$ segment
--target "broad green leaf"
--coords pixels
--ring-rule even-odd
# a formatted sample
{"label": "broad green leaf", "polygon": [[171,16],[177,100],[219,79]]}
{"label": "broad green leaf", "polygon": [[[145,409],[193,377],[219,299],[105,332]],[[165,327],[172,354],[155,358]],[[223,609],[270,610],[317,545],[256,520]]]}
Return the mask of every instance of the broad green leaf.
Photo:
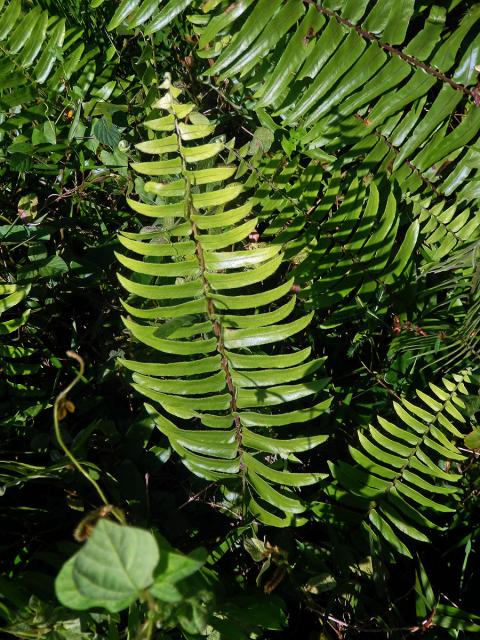
{"label": "broad green leaf", "polygon": [[93,134],[101,144],[109,146],[112,148],[116,148],[121,139],[121,132],[114,124],[110,123],[103,117],[98,120],[95,123],[92,130]]}
{"label": "broad green leaf", "polygon": [[249,154],[254,155],[258,152],[267,153],[271,147],[274,141],[274,134],[268,129],[264,127],[258,127],[255,131],[249,147]]}
{"label": "broad green leaf", "polygon": [[[67,587],[66,598],[75,599],[70,592],[70,576],[80,595],[90,601],[90,605],[105,608],[113,613],[127,607],[141,595],[142,591],[151,585],[154,579],[153,573],[160,557],[157,544],[152,534],[145,530],[116,524],[102,518],[97,524],[91,536],[74,558],[63,577],[56,582],[57,595],[62,599],[61,587]],[[82,604],[82,599],[77,599],[76,604]]]}
{"label": "broad green leaf", "polygon": [[56,595],[61,604],[70,609],[77,610],[86,610],[98,606],[95,600],[82,594],[78,589],[73,577],[76,555],[64,563],[55,581],[55,589]]}
{"label": "broad green leaf", "polygon": [[15,306],[25,298],[29,291],[29,287],[27,287],[16,290],[0,300],[0,314],[11,308]]}

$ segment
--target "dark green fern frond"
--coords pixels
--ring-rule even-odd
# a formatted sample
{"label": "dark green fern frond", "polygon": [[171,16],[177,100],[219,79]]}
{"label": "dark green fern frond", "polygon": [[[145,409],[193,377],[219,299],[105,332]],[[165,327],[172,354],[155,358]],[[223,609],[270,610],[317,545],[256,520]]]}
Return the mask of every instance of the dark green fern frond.
{"label": "dark green fern frond", "polygon": [[324,195],[312,216],[311,224],[302,235],[305,246],[294,260],[298,264],[291,274],[304,286],[302,297],[310,307],[325,310],[324,324],[334,325],[354,318],[364,306],[374,302],[377,313],[385,315],[387,311],[384,300],[390,305],[395,290],[401,295],[402,286],[411,281],[414,263],[414,252],[417,246],[420,225],[416,219],[407,226],[401,224],[402,217],[397,209],[397,200],[393,191],[382,195],[374,182],[367,185],[355,178],[346,191],[345,198],[339,203],[335,202],[339,185],[342,181],[340,174],[335,174],[330,180]]}
{"label": "dark green fern frond", "polygon": [[471,381],[471,373],[467,370],[448,379],[444,378],[441,387],[430,382],[430,394],[416,391],[421,404],[405,400],[393,403],[397,418],[395,422],[378,417],[378,425],[371,425],[365,433],[358,432],[359,446],[350,446],[350,452],[355,465],[343,462],[330,464],[334,477],[348,494],[343,497],[337,494],[343,504],[365,509],[365,525],[383,537],[399,552],[409,556],[408,538],[425,542],[429,540],[428,532],[438,527],[434,519],[435,515],[454,513],[456,484],[462,476],[462,464],[466,458],[458,448],[456,442],[462,440],[468,429],[464,415],[465,401],[469,394],[468,385]]}
{"label": "dark green fern frond", "polygon": [[477,258],[478,242],[467,245],[462,242],[461,249],[452,253],[442,261],[425,265],[422,274],[430,285],[418,295],[418,305],[415,316],[408,320],[404,319],[400,324],[397,337],[392,341],[390,353],[405,352],[436,372],[440,370],[447,371],[470,367],[477,368],[480,361],[480,303],[479,270]]}
{"label": "dark green fern frond", "polygon": [[0,17],[0,75],[3,79],[0,86],[1,103],[10,107],[25,103],[28,95],[33,95],[34,84],[43,85],[56,74],[57,78],[57,90],[62,90],[62,85],[78,67],[84,50],[84,44],[77,42],[81,33],[79,29],[68,29],[65,20],[51,16],[37,5],[26,12],[20,0],[12,0],[4,5]]}
{"label": "dark green fern frond", "polygon": [[[290,0],[272,3],[264,0],[237,3],[231,10],[226,0],[215,5],[208,25],[198,24],[200,55],[215,61],[206,73],[221,80],[228,79],[245,87],[255,100],[258,113],[266,111],[285,129],[303,129],[302,144],[306,153],[319,152],[336,158],[333,167],[342,170],[353,168],[358,177],[386,175],[399,184],[404,197],[409,194],[425,204],[418,213],[431,247],[443,246],[479,227],[475,204],[479,196],[476,141],[480,127],[480,113],[476,71],[480,4],[469,7],[460,22],[452,19],[443,7],[433,6],[427,16],[413,1],[379,0],[375,2],[297,2]],[[416,24],[414,39],[405,41],[411,24]]]}

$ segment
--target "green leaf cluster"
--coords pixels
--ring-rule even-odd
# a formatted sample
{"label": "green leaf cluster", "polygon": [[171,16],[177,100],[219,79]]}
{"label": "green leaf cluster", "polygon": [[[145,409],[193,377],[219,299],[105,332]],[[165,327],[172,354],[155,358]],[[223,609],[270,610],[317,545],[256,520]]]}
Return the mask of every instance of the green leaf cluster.
{"label": "green leaf cluster", "polygon": [[480,280],[479,255],[479,3],[474,0],[275,0],[4,0],[0,10],[0,636],[70,640],[171,639],[245,640],[274,637],[401,637],[418,634],[437,640],[477,638],[480,628],[475,582],[478,573]]}

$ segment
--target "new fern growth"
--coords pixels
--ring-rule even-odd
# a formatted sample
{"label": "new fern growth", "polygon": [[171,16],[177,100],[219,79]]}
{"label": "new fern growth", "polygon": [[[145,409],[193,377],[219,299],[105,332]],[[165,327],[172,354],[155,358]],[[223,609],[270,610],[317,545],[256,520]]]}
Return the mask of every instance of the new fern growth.
{"label": "new fern growth", "polygon": [[122,303],[128,315],[123,322],[134,338],[147,348],[145,361],[121,360],[133,374],[133,387],[155,404],[146,407],[186,466],[197,476],[239,486],[247,508],[255,518],[270,525],[283,526],[305,522],[299,515],[307,508],[295,489],[316,483],[324,474],[291,471],[292,466],[300,462],[295,454],[312,449],[327,439],[311,422],[328,409],[332,399],[324,392],[329,378],[319,377],[325,358],[309,360],[311,349],[289,347],[288,338],[304,331],[313,315],[294,317],[296,297],[291,293],[293,280],[281,281],[282,252],[279,244],[248,246],[249,235],[255,230],[258,221],[252,216],[253,202],[244,197],[245,185],[225,182],[236,174],[236,166],[212,166],[224,146],[220,140],[203,141],[214,132],[214,127],[193,105],[179,103],[180,90],[172,85],[168,76],[162,86],[167,91],[156,106],[168,114],[145,123],[148,130],[165,134],[137,145],[139,151],[162,159],[132,164],[134,172],[157,179],[145,183],[144,191],[157,199],[154,204],[132,199],[127,200],[134,212],[155,219],[154,224],[138,233],[121,232],[118,240],[131,255],[117,254],[119,262],[133,273],[130,279],[120,274],[119,280],[131,297]]}

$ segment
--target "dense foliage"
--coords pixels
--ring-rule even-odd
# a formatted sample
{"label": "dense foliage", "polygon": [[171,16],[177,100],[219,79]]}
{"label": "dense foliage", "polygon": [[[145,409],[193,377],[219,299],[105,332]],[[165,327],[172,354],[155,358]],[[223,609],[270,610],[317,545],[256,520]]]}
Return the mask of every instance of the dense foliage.
{"label": "dense foliage", "polygon": [[59,639],[177,639],[244,640],[250,638],[476,638],[480,633],[480,610],[474,585],[478,572],[479,474],[480,224],[480,5],[472,0],[76,0],[0,0],[0,487],[0,630],[2,637]]}

